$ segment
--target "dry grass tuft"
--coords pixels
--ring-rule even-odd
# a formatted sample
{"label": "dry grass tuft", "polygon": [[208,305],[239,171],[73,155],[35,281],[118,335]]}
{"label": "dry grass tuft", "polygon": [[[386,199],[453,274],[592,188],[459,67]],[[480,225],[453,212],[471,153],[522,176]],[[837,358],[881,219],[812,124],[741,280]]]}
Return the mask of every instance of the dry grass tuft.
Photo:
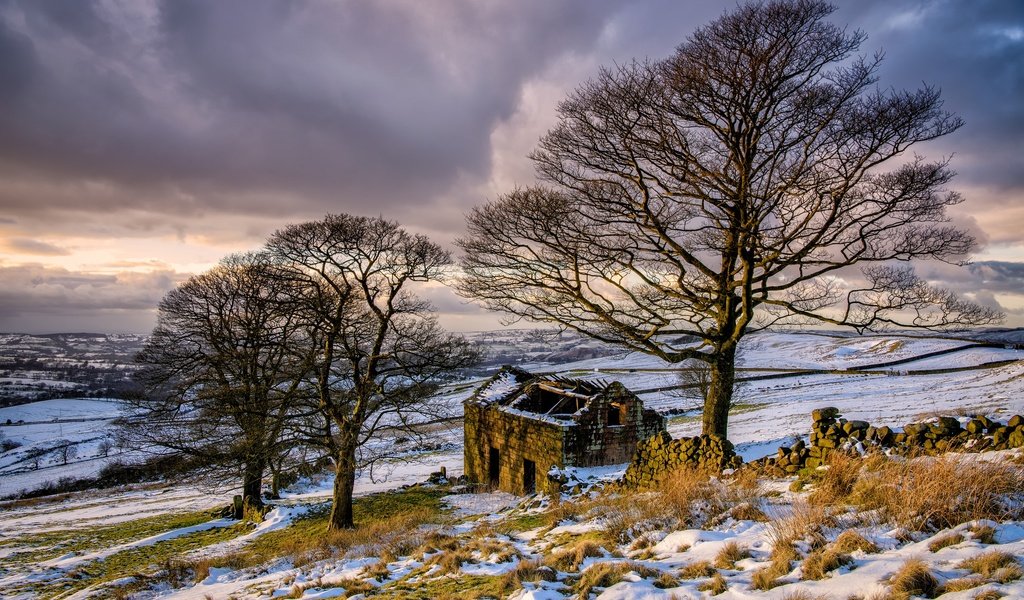
{"label": "dry grass tuft", "polygon": [[749,502],[742,502],[727,511],[728,516],[740,521],[747,520],[761,522],[766,522],[770,520],[768,516],[757,506]]}
{"label": "dry grass tuft", "polygon": [[894,595],[898,598],[908,598],[912,596],[924,596],[928,598],[934,598],[940,590],[939,583],[923,561],[916,559],[908,559],[891,579],[891,588]]}
{"label": "dry grass tuft", "polygon": [[666,589],[678,587],[680,582],[676,577],[667,572],[662,572],[655,581],[653,585],[660,589]]}
{"label": "dry grass tuft", "polygon": [[733,541],[725,544],[716,556],[714,565],[721,569],[735,569],[735,563],[740,560],[750,557],[750,552],[744,547]]}
{"label": "dry grass tuft", "polygon": [[784,517],[774,519],[767,524],[766,535],[773,548],[783,545],[790,545],[801,540],[808,540],[812,546],[819,546],[824,544],[824,538],[822,532],[832,521],[822,505],[814,505],[803,502],[793,502],[791,513]]}
{"label": "dry grass tuft", "polygon": [[814,595],[805,590],[796,590],[785,593],[782,597],[782,600],[830,600],[829,596],[825,594]]}
{"label": "dry grass tuft", "polygon": [[936,539],[931,542],[928,547],[931,552],[937,552],[942,549],[947,547],[956,545],[964,541],[965,537],[961,534],[957,533],[946,535]]}
{"label": "dry grass tuft", "polygon": [[975,595],[974,600],[998,600],[1004,596],[1004,594],[996,590],[990,590],[992,589],[982,591]]}
{"label": "dry grass tuft", "polygon": [[525,560],[519,562],[516,568],[506,574],[502,581],[502,589],[505,591],[513,591],[522,588],[525,582],[553,581],[557,581],[557,573],[551,568],[542,564],[539,560]]}
{"label": "dry grass tuft", "polygon": [[820,580],[826,578],[830,572],[851,561],[849,556],[839,552],[833,547],[830,546],[813,552],[807,556],[802,565],[802,580]]}
{"label": "dry grass tuft", "polygon": [[585,559],[589,557],[600,557],[604,555],[603,548],[594,542],[589,540],[584,540],[571,547],[562,549],[549,556],[544,560],[544,564],[554,569],[561,571],[578,571]]}
{"label": "dry grass tuft", "polygon": [[791,565],[788,561],[773,561],[769,566],[758,570],[752,574],[751,585],[752,589],[766,591],[783,584],[778,580],[789,573]]}
{"label": "dry grass tuft", "polygon": [[988,525],[977,525],[970,528],[969,530],[975,540],[982,544],[989,545],[996,543],[995,537],[996,531],[994,528]]}
{"label": "dry grass tuft", "polygon": [[[1000,582],[1009,581],[1020,577],[1021,570],[1013,555],[1003,552],[993,550],[965,560],[957,564],[958,568],[966,569],[983,577],[1001,580],[995,575],[1002,570],[1008,570],[1001,575],[1004,578],[1010,575],[1010,578]],[[1016,572],[1016,577],[1011,576]]]}
{"label": "dry grass tuft", "polygon": [[635,572],[645,578],[658,576],[661,572],[636,562],[600,562],[592,565],[582,572],[574,587],[580,599],[587,599],[594,588],[607,588],[621,581],[628,572]]}
{"label": "dry grass tuft", "polygon": [[948,580],[943,586],[943,593],[953,593],[975,588],[985,584],[987,582],[984,578],[975,576],[966,577]]}
{"label": "dry grass tuft", "polygon": [[974,460],[961,460],[954,457],[926,458],[902,461],[892,460],[876,472],[862,474],[851,497],[868,508],[879,508],[898,525],[917,531],[936,530],[952,527],[971,520],[988,519],[999,521],[1024,518],[1024,504],[1018,501],[1024,489],[1024,468],[1004,462],[990,462]]}
{"label": "dry grass tuft", "polygon": [[837,552],[847,554],[858,550],[868,554],[878,553],[880,550],[877,545],[866,539],[858,532],[854,530],[848,530],[840,534],[830,546]]}
{"label": "dry grass tuft", "polygon": [[862,461],[859,457],[853,457],[840,452],[831,452],[826,462],[826,469],[821,476],[814,490],[810,495],[808,499],[812,504],[826,506],[834,506],[845,502],[852,492],[860,476]]}
{"label": "dry grass tuft", "polygon": [[698,562],[692,563],[682,568],[679,573],[679,577],[683,579],[694,579],[707,577],[711,577],[717,574],[716,570],[710,562],[706,561],[700,561]]}
{"label": "dry grass tuft", "polygon": [[723,576],[716,571],[709,581],[702,583],[697,586],[698,591],[708,591],[713,596],[723,593],[728,589],[727,583]]}

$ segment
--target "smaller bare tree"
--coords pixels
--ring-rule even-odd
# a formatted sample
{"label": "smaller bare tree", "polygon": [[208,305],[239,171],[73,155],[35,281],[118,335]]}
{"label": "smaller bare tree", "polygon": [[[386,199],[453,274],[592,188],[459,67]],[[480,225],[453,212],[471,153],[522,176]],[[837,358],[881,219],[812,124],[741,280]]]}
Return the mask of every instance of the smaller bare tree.
{"label": "smaller bare tree", "polygon": [[69,461],[77,457],[78,451],[73,442],[67,439],[61,439],[54,442],[58,445],[54,450],[54,452],[63,465],[67,465]]}

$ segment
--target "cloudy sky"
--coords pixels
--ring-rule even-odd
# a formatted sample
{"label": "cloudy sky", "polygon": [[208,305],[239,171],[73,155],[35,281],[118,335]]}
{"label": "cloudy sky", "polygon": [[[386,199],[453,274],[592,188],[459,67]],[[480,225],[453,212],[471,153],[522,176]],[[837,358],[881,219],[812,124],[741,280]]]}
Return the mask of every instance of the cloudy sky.
{"label": "cloudy sky", "polygon": [[[461,233],[466,210],[534,177],[526,154],[554,121],[556,102],[603,64],[668,55],[692,30],[735,4],[709,0],[312,0],[301,2],[262,0],[0,0],[0,331],[149,331],[158,300],[177,282],[210,266],[226,253],[255,248],[278,227],[335,212],[386,216],[446,244]],[[842,0],[833,20],[867,32],[864,52],[885,51],[881,85],[902,88],[940,86],[947,106],[966,120],[965,128],[920,150],[929,157],[950,156],[959,175],[953,185],[969,199],[952,216],[982,242],[971,268],[923,265],[926,276],[1007,311],[1009,325],[1024,325],[1024,3],[1018,0]],[[440,289],[427,290],[451,329],[491,328],[498,321]]]}

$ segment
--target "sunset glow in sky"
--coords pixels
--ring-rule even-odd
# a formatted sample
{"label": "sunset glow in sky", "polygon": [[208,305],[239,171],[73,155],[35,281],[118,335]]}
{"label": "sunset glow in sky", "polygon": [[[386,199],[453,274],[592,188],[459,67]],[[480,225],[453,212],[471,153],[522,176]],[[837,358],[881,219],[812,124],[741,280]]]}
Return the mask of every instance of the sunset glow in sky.
{"label": "sunset glow in sky", "polygon": [[[0,0],[0,332],[106,331],[143,333],[153,327],[157,302],[175,283],[216,263],[225,253],[256,248],[278,227],[338,212],[387,217],[447,245],[463,231],[466,210],[534,178],[527,154],[554,121],[557,102],[602,65],[668,55],[694,29],[734,5],[708,0],[483,0],[278,1],[268,0]],[[911,89],[927,84],[941,88],[946,108],[965,118],[965,128],[916,150],[929,158],[950,157],[958,175],[952,186],[968,198],[951,216],[979,239],[980,247],[970,268],[924,263],[917,268],[931,280],[1007,311],[1007,325],[1024,326],[1024,3],[1019,0],[842,0],[832,20],[868,33],[862,53],[885,52],[880,86]],[[425,290],[453,330],[493,328],[499,321],[436,285]]]}

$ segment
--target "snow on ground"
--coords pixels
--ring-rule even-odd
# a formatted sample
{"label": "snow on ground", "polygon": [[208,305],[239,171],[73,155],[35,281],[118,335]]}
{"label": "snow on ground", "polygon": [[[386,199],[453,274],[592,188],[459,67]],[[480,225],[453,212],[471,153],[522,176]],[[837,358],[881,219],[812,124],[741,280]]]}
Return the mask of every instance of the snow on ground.
{"label": "snow on ground", "polygon": [[[742,352],[740,377],[780,375],[791,369],[846,369],[895,361],[908,361],[888,368],[889,374],[801,374],[749,382],[737,394],[728,434],[746,460],[761,457],[809,432],[811,409],[836,405],[845,417],[895,427],[936,414],[984,413],[1001,421],[1024,410],[1024,354],[1020,350],[1005,348],[962,348],[966,340],[892,335],[861,336],[820,333],[781,333],[750,336]],[[0,561],[17,554],[17,536],[61,529],[85,529],[162,514],[188,512],[225,504],[235,491],[178,486],[78,494],[63,503],[0,509],[0,540]],[[0,455],[0,495],[67,473],[82,477],[103,464],[95,455],[95,439],[109,432],[109,421],[121,411],[115,403],[92,400],[54,400],[0,410],[0,425],[6,420],[49,421],[43,424],[2,427],[5,436],[34,448],[62,436],[82,444],[84,458],[66,467],[48,464],[36,471],[24,471],[16,450]],[[855,556],[854,568],[844,567],[824,581],[798,583],[799,571],[785,577],[786,585],[762,595],[778,598],[796,589],[837,598],[871,593],[909,557],[922,557],[943,579],[961,575],[954,565],[984,549],[972,538],[935,554],[926,550],[931,537],[900,545],[890,530],[878,526],[861,531],[887,549],[875,556]],[[255,574],[216,568],[198,585],[151,595],[192,598],[289,594],[293,585],[306,586],[305,599],[343,595],[339,582],[360,576],[369,559],[346,559],[297,568],[282,564]],[[767,534],[762,523],[737,521],[712,530],[693,529],[665,532],[651,549],[654,558],[638,559],[643,564],[674,568],[713,556],[730,540],[750,547],[755,555],[739,564],[745,569],[729,573],[730,591],[715,598],[747,598],[761,595],[748,589],[751,573],[766,564]],[[676,385],[676,366],[634,352],[557,365],[528,365],[531,370],[563,373],[567,376],[619,380],[636,391]],[[462,473],[461,429],[441,433],[447,449],[422,456],[416,463],[394,462],[361,474],[356,487],[358,496],[421,481],[444,465],[450,478]],[[332,482],[330,474],[294,485],[258,529],[200,551],[204,555],[227,553],[266,532],[285,527],[313,505],[329,498]],[[683,581],[677,588],[661,589],[635,574],[601,592],[600,598],[637,598],[700,597],[696,581]],[[508,514],[516,499],[505,494],[453,494],[445,499],[457,515]],[[554,536],[586,535],[602,529],[598,521],[563,522],[548,533],[522,532],[512,540],[521,553],[534,556]],[[116,552],[190,533],[194,528],[181,528],[105,549],[56,559],[62,569],[81,565]],[[566,469],[563,475],[585,493],[592,485],[618,477],[623,465],[592,469]],[[1024,556],[1024,523],[995,524],[1001,550]],[[645,404],[662,411],[689,407],[690,402],[674,392],[643,393]],[[562,598],[568,593],[558,582],[527,585],[517,598]],[[672,436],[695,435],[700,429],[699,415],[685,413],[669,418]],[[474,388],[464,384],[446,391],[441,400],[456,407]],[[507,571],[514,563],[489,564],[485,561],[466,570],[490,575]],[[1011,597],[1024,597],[1024,584],[986,584]],[[395,566],[394,577],[423,566],[414,562]],[[1018,361],[996,368],[974,369],[982,364],[1005,360]],[[963,368],[960,372],[919,374],[919,370]],[[956,351],[916,361],[913,357],[949,350]],[[213,520],[193,527],[221,527],[221,521]],[[782,502],[792,500],[782,481]],[[977,589],[950,598],[972,598]],[[586,561],[616,560],[607,556]]]}

